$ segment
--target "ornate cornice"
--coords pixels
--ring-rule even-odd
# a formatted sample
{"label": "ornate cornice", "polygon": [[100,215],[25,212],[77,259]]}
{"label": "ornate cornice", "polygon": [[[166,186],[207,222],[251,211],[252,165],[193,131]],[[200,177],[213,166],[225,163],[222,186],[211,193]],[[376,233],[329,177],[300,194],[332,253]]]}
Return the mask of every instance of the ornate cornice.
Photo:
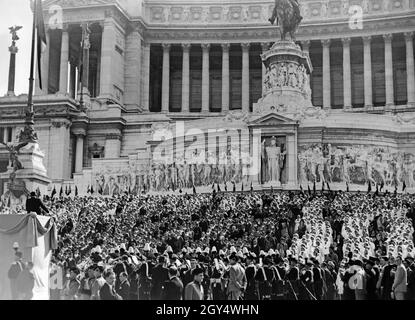
{"label": "ornate cornice", "polygon": [[106,141],[107,140],[121,140],[122,138],[122,137],[121,133],[109,133],[105,134]]}
{"label": "ornate cornice", "polygon": [[52,127],[57,128],[59,128],[58,129],[63,127],[67,129],[69,129],[71,126],[71,122],[67,120],[61,119],[55,119],[51,121],[51,123]]}

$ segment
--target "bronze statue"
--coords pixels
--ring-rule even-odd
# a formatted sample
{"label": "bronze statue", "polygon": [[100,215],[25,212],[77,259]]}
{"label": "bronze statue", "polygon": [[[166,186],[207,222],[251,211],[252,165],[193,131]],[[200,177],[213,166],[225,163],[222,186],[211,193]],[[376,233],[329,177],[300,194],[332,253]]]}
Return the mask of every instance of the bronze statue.
{"label": "bronze statue", "polygon": [[285,40],[287,32],[291,37],[292,41],[295,41],[295,33],[297,30],[299,25],[303,19],[300,13],[300,10],[298,0],[275,0],[275,4],[272,16],[269,20],[273,25],[276,19],[280,28],[281,36],[281,40]]}
{"label": "bronze statue", "polygon": [[21,143],[20,143],[16,146],[12,144],[11,143],[7,144],[3,142],[0,142],[0,144],[2,144],[6,147],[9,152],[9,158],[10,164],[13,168],[13,172],[23,169],[23,165],[21,163],[18,159],[18,155],[21,148],[25,147],[28,143],[29,142]]}
{"label": "bronze statue", "polygon": [[24,27],[20,26],[15,26],[13,27],[9,27],[10,33],[12,36],[12,40],[14,45],[16,43],[14,42],[20,39],[17,34],[17,30],[18,31]]}

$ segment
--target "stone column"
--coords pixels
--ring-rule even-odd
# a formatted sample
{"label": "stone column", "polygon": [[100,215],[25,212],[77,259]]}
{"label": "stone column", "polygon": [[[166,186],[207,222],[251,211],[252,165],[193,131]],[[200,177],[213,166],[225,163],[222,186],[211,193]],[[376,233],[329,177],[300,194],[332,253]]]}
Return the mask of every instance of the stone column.
{"label": "stone column", "polygon": [[249,68],[249,51],[250,43],[243,43],[241,44],[242,48],[242,111],[245,112],[249,112],[250,96],[250,89]]}
{"label": "stone column", "polygon": [[[264,63],[263,62],[261,63],[262,67],[262,95],[266,94],[265,93],[265,88],[264,83],[266,75],[266,67]],[[261,43],[262,53],[265,53],[269,48],[269,43],[265,42],[266,43]]]}
{"label": "stone column", "polygon": [[351,39],[349,38],[342,38],[343,48],[343,86],[344,104],[343,108],[346,109],[350,109],[352,105],[351,96],[351,70],[350,49],[350,45]]}
{"label": "stone column", "polygon": [[110,133],[106,135],[105,150],[105,158],[107,158],[116,159],[120,157],[121,145],[121,134],[119,133]]}
{"label": "stone column", "polygon": [[171,45],[169,44],[164,44],[162,45],[163,49],[163,60],[162,81],[162,107],[161,111],[164,112],[169,112],[169,108],[170,86],[170,51]]}
{"label": "stone column", "polygon": [[390,111],[394,105],[394,94],[393,73],[392,50],[392,34],[383,34],[385,49],[385,83],[386,99],[386,103],[385,107],[386,111]]}
{"label": "stone column", "polygon": [[286,136],[287,150],[287,155],[286,162],[288,165],[287,184],[291,186],[295,186],[297,182],[297,164],[295,140],[295,134],[291,134]]}
{"label": "stone column", "polygon": [[326,109],[330,109],[331,107],[331,90],[330,69],[330,41],[331,40],[327,39],[326,40],[322,40],[323,52],[322,56],[323,60],[323,108]]}
{"label": "stone column", "polygon": [[140,33],[140,29],[136,26],[127,34],[126,39],[125,45],[124,64],[124,103],[128,109],[135,109],[142,105],[140,100],[142,87],[141,84],[142,74],[142,37]]}
{"label": "stone column", "polygon": [[372,90],[372,78],[371,55],[371,37],[369,36],[364,36],[363,38],[364,60],[364,93],[365,109],[372,109],[373,107]]}
{"label": "stone column", "polygon": [[150,85],[150,44],[145,42],[144,41],[144,45],[143,49],[144,53],[143,70],[143,85],[142,100],[142,104],[144,111],[149,111]]}
{"label": "stone column", "polygon": [[102,41],[101,48],[101,57],[100,76],[101,74],[100,83],[100,96],[107,97],[113,96],[114,88],[112,79],[113,75],[113,54],[115,51],[116,38],[115,23],[112,17],[107,17],[103,25]]}
{"label": "stone column", "polygon": [[223,53],[222,60],[222,112],[228,112],[230,107],[230,94],[229,90],[230,88],[229,67],[229,56],[230,44],[222,44]]}
{"label": "stone column", "polygon": [[414,106],[415,104],[415,82],[414,65],[414,61],[413,38],[413,32],[407,32],[406,34],[405,32],[406,48],[406,59],[407,81],[407,98],[408,102],[407,102],[409,106]]}
{"label": "stone column", "polygon": [[16,41],[14,40],[13,39],[12,44],[9,48],[10,56],[9,68],[8,83],[8,90],[7,95],[10,96],[15,96],[15,79],[16,59],[16,54],[18,53],[18,49],[16,45]]}
{"label": "stone column", "polygon": [[83,166],[83,156],[84,144],[85,132],[77,131],[74,133],[76,137],[76,152],[75,169],[75,173],[79,173],[82,172]]}
{"label": "stone column", "polygon": [[69,50],[69,37],[68,28],[69,27],[65,26],[62,30],[61,47],[60,68],[59,92],[60,93],[65,95],[68,91],[68,72]]}
{"label": "stone column", "polygon": [[209,107],[210,103],[209,98],[210,98],[209,94],[210,90],[210,83],[209,56],[210,44],[203,44],[201,45],[202,49],[202,112],[209,112]]}
{"label": "stone column", "polygon": [[189,106],[190,92],[190,52],[191,44],[189,43],[184,43],[186,44],[182,44],[183,52],[182,76],[182,112],[190,112]]}

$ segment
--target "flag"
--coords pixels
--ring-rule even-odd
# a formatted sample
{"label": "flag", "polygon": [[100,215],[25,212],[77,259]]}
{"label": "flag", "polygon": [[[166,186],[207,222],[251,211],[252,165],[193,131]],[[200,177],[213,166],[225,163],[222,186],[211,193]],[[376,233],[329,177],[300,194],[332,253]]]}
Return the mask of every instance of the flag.
{"label": "flag", "polygon": [[407,182],[403,181],[402,192],[404,192],[406,188],[406,183]]}
{"label": "flag", "polygon": [[233,192],[236,192],[236,183],[235,182],[231,182],[233,183]]}
{"label": "flag", "polygon": [[300,192],[303,196],[304,195],[304,191],[302,185],[300,185]]}
{"label": "flag", "polygon": [[375,195],[378,195],[379,193],[379,186],[380,185],[376,184],[376,188]]}
{"label": "flag", "polygon": [[229,191],[227,189],[227,183],[225,183],[225,188],[224,186],[225,192]]}
{"label": "flag", "polygon": [[382,180],[380,187],[380,190],[381,192],[384,187],[384,181]]}
{"label": "flag", "polygon": [[368,182],[368,188],[367,193],[370,193],[372,189],[370,179]]}
{"label": "flag", "polygon": [[51,198],[54,198],[55,194],[56,196],[57,190],[56,192],[56,188],[54,185],[54,187],[51,194]]}
{"label": "flag", "polygon": [[78,196],[78,189],[76,185],[75,188],[75,196]]}
{"label": "flag", "polygon": [[68,189],[68,194],[66,195],[70,195],[72,191],[71,186],[69,186]]}
{"label": "flag", "polygon": [[91,192],[90,185],[88,185],[87,190],[87,194],[89,194]]}
{"label": "flag", "polygon": [[349,185],[347,181],[346,184],[346,191],[349,192]]}
{"label": "flag", "polygon": [[63,195],[63,186],[61,185],[59,196],[60,197],[64,196]]}
{"label": "flag", "polygon": [[396,197],[397,193],[397,184],[395,184],[394,194]]}
{"label": "flag", "polygon": [[[196,190],[194,183],[193,185],[193,194],[196,194],[197,193]],[[180,188],[180,194],[182,192]]]}
{"label": "flag", "polygon": [[311,194],[311,190],[309,184],[308,186],[308,192],[310,196]]}
{"label": "flag", "polygon": [[41,194],[39,187],[37,187],[36,191],[36,195],[38,198],[42,195]]}
{"label": "flag", "polygon": [[90,191],[92,196],[93,193],[94,195],[94,190],[92,185]]}
{"label": "flag", "polygon": [[272,185],[271,186],[271,190],[270,191],[272,195],[274,191]]}
{"label": "flag", "polygon": [[37,56],[38,72],[39,82],[39,86],[43,91],[42,78],[41,79],[42,72],[41,59],[42,53],[45,49],[47,45],[46,31],[45,27],[43,14],[42,1],[40,0],[35,0],[35,6],[34,10],[35,20],[35,25],[37,33]]}
{"label": "flag", "polygon": [[313,194],[317,193],[316,192],[316,183],[314,179],[313,186]]}
{"label": "flag", "polygon": [[331,191],[330,187],[328,182],[326,182],[328,190]]}
{"label": "flag", "polygon": [[98,192],[98,193],[102,195],[103,194],[103,190],[102,186],[100,186]]}
{"label": "flag", "polygon": [[250,189],[251,193],[254,191],[252,181],[251,184]]}
{"label": "flag", "polygon": [[324,180],[322,183],[322,190],[320,191],[324,192],[325,191],[324,186],[325,182],[324,184]]}
{"label": "flag", "polygon": [[218,188],[217,187],[218,192],[221,192],[221,189],[219,184],[217,184]]}
{"label": "flag", "polygon": [[244,189],[244,186],[242,182],[241,186],[241,190],[243,193]]}

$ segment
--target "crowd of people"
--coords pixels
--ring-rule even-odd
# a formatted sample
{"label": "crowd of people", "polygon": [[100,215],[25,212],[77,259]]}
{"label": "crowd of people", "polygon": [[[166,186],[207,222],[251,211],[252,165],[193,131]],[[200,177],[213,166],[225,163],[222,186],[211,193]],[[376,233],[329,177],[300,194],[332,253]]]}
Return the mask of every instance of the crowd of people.
{"label": "crowd of people", "polygon": [[391,193],[354,193],[338,191],[315,192],[250,192],[246,193],[226,192],[214,192],[210,194],[146,195],[122,195],[111,197],[80,196],[76,197],[44,197],[44,204],[58,225],[58,249],[54,250],[52,258],[50,292],[51,299],[86,300],[240,300],[391,300],[415,300],[415,251],[413,242],[415,213],[415,195]]}

